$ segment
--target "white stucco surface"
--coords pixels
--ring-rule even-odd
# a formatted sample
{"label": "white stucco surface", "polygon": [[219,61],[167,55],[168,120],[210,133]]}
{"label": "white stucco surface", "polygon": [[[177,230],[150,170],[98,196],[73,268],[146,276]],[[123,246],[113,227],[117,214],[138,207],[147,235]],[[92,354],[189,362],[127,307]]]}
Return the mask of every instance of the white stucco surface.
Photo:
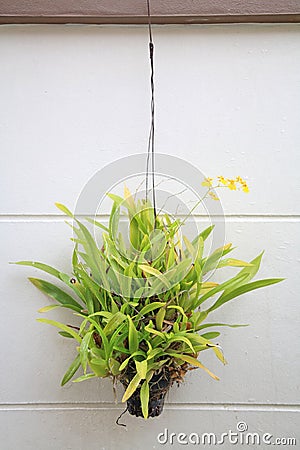
{"label": "white stucco surface", "polygon": [[[244,176],[252,189],[249,195],[222,192],[222,203],[226,217],[226,240],[237,246],[236,257],[251,259],[265,249],[261,277],[285,277],[285,282],[265,290],[251,293],[216,312],[215,321],[252,324],[246,328],[223,330],[222,344],[229,364],[223,367],[209,354],[202,360],[222,378],[218,383],[197,371],[189,374],[184,385],[171,391],[164,415],[158,420],[142,421],[126,416],[127,430],[114,424],[124,405],[114,405],[110,382],[101,380],[59,387],[60,379],[71,360],[72,342],[62,340],[53,329],[34,322],[38,308],[50,303],[26,280],[26,276],[42,276],[33,269],[8,265],[9,261],[27,259],[43,261],[68,271],[70,267],[70,230],[53,205],[56,200],[72,208],[81,189],[94,173],[115,159],[146,150],[149,124],[149,75],[146,28],[119,26],[0,26],[0,111],[1,181],[0,228],[2,238],[0,284],[1,296],[0,449],[7,450],[118,449],[183,448],[179,443],[160,445],[155,437],[166,428],[171,432],[197,433],[210,432],[221,434],[236,429],[237,422],[247,422],[249,432],[270,433],[275,437],[296,437],[299,443],[299,334],[300,258],[299,254],[300,192],[300,30],[299,25],[273,25],[167,26],[154,27],[156,76],[157,127],[156,151],[177,156],[192,163],[207,175]],[[48,317],[63,320],[69,313],[53,311]],[[238,447],[227,442],[220,447],[226,449]]]}

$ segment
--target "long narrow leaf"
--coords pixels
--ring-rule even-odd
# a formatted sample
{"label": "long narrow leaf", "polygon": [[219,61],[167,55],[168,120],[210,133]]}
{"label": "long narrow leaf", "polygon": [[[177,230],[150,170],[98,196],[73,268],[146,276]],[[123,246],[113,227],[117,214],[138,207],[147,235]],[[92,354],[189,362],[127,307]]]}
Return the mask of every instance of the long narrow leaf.
{"label": "long narrow leaf", "polygon": [[133,353],[137,351],[139,346],[138,333],[134,324],[130,316],[127,316],[129,325],[128,339],[129,341],[129,349],[131,353]]}
{"label": "long narrow leaf", "polygon": [[64,375],[63,378],[61,382],[61,386],[63,386],[72,378],[79,368],[81,364],[80,359],[80,355],[77,355],[76,357]]}
{"label": "long narrow leaf", "polygon": [[30,261],[17,261],[19,262],[12,263],[10,264],[15,264],[19,265],[30,266],[36,268],[45,272],[58,278],[60,278],[60,271],[46,264],[40,262]]}
{"label": "long narrow leaf", "polygon": [[149,384],[147,380],[145,380],[142,385],[140,391],[140,395],[142,410],[143,415],[146,420],[148,418],[148,414],[149,396]]}
{"label": "long narrow leaf", "polygon": [[47,281],[35,278],[29,278],[29,281],[36,287],[41,291],[50,297],[62,304],[71,305],[72,305],[77,308],[78,312],[82,311],[82,306],[72,297],[70,295],[53,284]]}
{"label": "long narrow leaf", "polygon": [[206,367],[195,358],[188,355],[183,354],[179,354],[171,352],[168,352],[169,355],[182,360],[194,366],[199,367],[206,371],[213,379],[218,380],[220,379],[214,374]]}
{"label": "long narrow leaf", "polygon": [[120,312],[116,312],[118,313],[114,314],[104,328],[103,333],[107,336],[115,331],[119,326],[122,323],[126,320],[126,316],[122,313]]}
{"label": "long narrow leaf", "polygon": [[138,387],[139,383],[140,383],[141,379],[140,375],[137,373],[133,378],[129,384],[123,396],[122,401],[123,402],[125,402],[131,397]]}
{"label": "long narrow leaf", "polygon": [[210,312],[218,308],[224,304],[232,299],[237,297],[248,292],[274,284],[275,284],[280,282],[284,280],[281,278],[276,278],[272,279],[268,279],[260,280],[250,283],[241,286],[236,289],[233,290],[228,293],[223,293],[219,298],[208,310]]}
{"label": "long narrow leaf", "polygon": [[77,340],[77,342],[81,343],[82,340],[80,336],[71,328],[66,325],[56,321],[48,319],[42,318],[40,319],[35,319],[39,322],[48,324],[56,327],[70,334],[73,338]]}

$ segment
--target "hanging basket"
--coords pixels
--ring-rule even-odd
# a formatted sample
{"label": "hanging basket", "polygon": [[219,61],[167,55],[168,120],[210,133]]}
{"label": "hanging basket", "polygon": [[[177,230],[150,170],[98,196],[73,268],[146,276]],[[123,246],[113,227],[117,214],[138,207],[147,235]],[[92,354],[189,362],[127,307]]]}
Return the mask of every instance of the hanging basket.
{"label": "hanging basket", "polygon": [[[166,394],[167,394],[174,381],[174,380],[171,376],[170,368],[166,366],[154,373],[149,383],[149,394],[148,417],[158,417],[163,411]],[[130,414],[137,417],[143,417],[143,416],[140,398],[140,389],[139,387],[127,401],[127,409]],[[132,378],[136,375],[136,371],[130,365],[124,377],[120,380],[126,390]]]}

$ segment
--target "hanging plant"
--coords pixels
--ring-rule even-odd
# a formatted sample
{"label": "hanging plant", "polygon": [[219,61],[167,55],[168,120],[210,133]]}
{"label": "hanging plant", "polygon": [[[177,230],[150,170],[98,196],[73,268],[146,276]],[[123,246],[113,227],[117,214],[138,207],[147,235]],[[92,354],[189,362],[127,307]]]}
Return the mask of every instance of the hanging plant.
{"label": "hanging plant", "polygon": [[[275,278],[252,281],[259,269],[262,257],[262,253],[249,262],[227,257],[233,248],[231,243],[219,248],[209,255],[205,255],[205,242],[214,229],[211,225],[190,241],[186,236],[181,237],[179,232],[186,219],[173,219],[167,214],[157,215],[151,202],[145,199],[136,201],[126,187],[124,198],[108,193],[113,203],[108,227],[90,218],[94,225],[102,230],[102,245],[100,249],[88,228],[63,205],[57,204],[58,208],[74,221],[75,246],[72,259],[72,274],[67,274],[41,262],[21,261],[16,264],[31,266],[50,274],[68,287],[71,294],[52,283],[38,278],[28,278],[36,287],[56,302],[39,310],[44,312],[60,307],[70,309],[81,321],[79,327],[44,318],[36,320],[58,328],[61,336],[75,340],[74,359],[61,382],[62,386],[70,381],[81,367],[83,373],[73,382],[80,382],[93,378],[112,378],[114,388],[117,381],[121,382],[125,389],[122,401],[127,403],[129,414],[146,418],[160,415],[163,409],[165,396],[174,382],[180,383],[188,371],[199,368],[215,380],[219,379],[198,358],[204,350],[211,350],[222,363],[226,363],[222,349],[214,340],[221,334],[215,328],[244,326],[240,325],[210,322],[210,317],[214,311],[230,301],[250,291],[277,283],[282,279]],[[214,188],[223,186],[233,190],[240,189],[248,193],[248,187],[245,181],[239,177],[232,181],[220,176],[215,187],[211,178],[205,179],[203,183],[213,200],[218,200]],[[239,272],[222,283],[203,281],[206,274],[227,266],[241,268]],[[129,220],[129,237],[127,246],[124,234],[118,233],[119,215],[124,210]]]}
{"label": "hanging plant", "polygon": [[[61,381],[62,386],[71,381],[80,382],[93,378],[112,378],[114,393],[117,381],[124,386],[123,402],[127,402],[127,409],[131,415],[145,418],[159,416],[163,409],[165,397],[172,384],[182,382],[188,371],[200,368],[215,380],[219,379],[198,359],[202,352],[209,349],[224,364],[226,363],[221,346],[214,340],[220,336],[219,327],[238,327],[243,325],[210,322],[210,316],[214,311],[233,299],[253,290],[277,283],[282,279],[274,278],[252,281],[259,269],[262,257],[262,253],[249,262],[226,257],[233,250],[232,243],[216,249],[210,254],[205,253],[205,242],[214,230],[211,225],[191,240],[181,234],[181,229],[187,219],[204,198],[200,199],[184,219],[174,218],[165,213],[157,212],[155,192],[154,127],[155,108],[154,95],[154,49],[151,27],[149,0],[147,0],[149,27],[149,44],[151,75],[151,123],[149,137],[145,184],[145,198],[138,200],[125,188],[124,198],[113,194],[107,194],[113,202],[108,227],[90,218],[86,219],[102,230],[101,247],[86,226],[62,204],[57,204],[58,208],[72,220],[75,245],[72,260],[72,274],[66,274],[44,263],[20,260],[17,264],[35,267],[55,277],[69,289],[65,290],[48,281],[36,278],[28,278],[41,291],[56,302],[38,310],[43,313],[59,307],[71,310],[82,322],[78,325],[71,325],[44,318],[36,320],[57,327],[61,336],[75,340],[74,359]],[[219,176],[215,181],[208,177],[201,184],[208,188],[205,196],[217,201],[215,187],[248,192],[247,183],[240,177],[229,179]],[[240,268],[238,273],[221,283],[206,280],[207,275],[226,266]],[[118,232],[120,214],[123,210],[129,218],[129,236]],[[151,162],[152,202],[149,198],[149,170]],[[73,380],[79,369],[83,373]]]}

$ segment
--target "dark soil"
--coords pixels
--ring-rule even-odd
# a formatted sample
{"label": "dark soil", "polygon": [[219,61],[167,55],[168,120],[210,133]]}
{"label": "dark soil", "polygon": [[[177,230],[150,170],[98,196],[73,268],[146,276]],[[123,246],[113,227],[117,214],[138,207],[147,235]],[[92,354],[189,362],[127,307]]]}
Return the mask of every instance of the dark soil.
{"label": "dark soil", "polygon": [[[149,396],[148,417],[154,417],[159,416],[163,410],[165,398],[167,393],[172,385],[174,380],[171,377],[170,371],[168,366],[164,366],[159,372],[155,373],[152,378],[149,382]],[[137,417],[143,417],[140,399],[140,388],[138,388],[131,397],[127,400],[127,404],[128,412],[133,415]],[[133,368],[129,366],[126,372],[126,375],[121,381],[125,389],[126,389],[131,380],[137,372]]]}

